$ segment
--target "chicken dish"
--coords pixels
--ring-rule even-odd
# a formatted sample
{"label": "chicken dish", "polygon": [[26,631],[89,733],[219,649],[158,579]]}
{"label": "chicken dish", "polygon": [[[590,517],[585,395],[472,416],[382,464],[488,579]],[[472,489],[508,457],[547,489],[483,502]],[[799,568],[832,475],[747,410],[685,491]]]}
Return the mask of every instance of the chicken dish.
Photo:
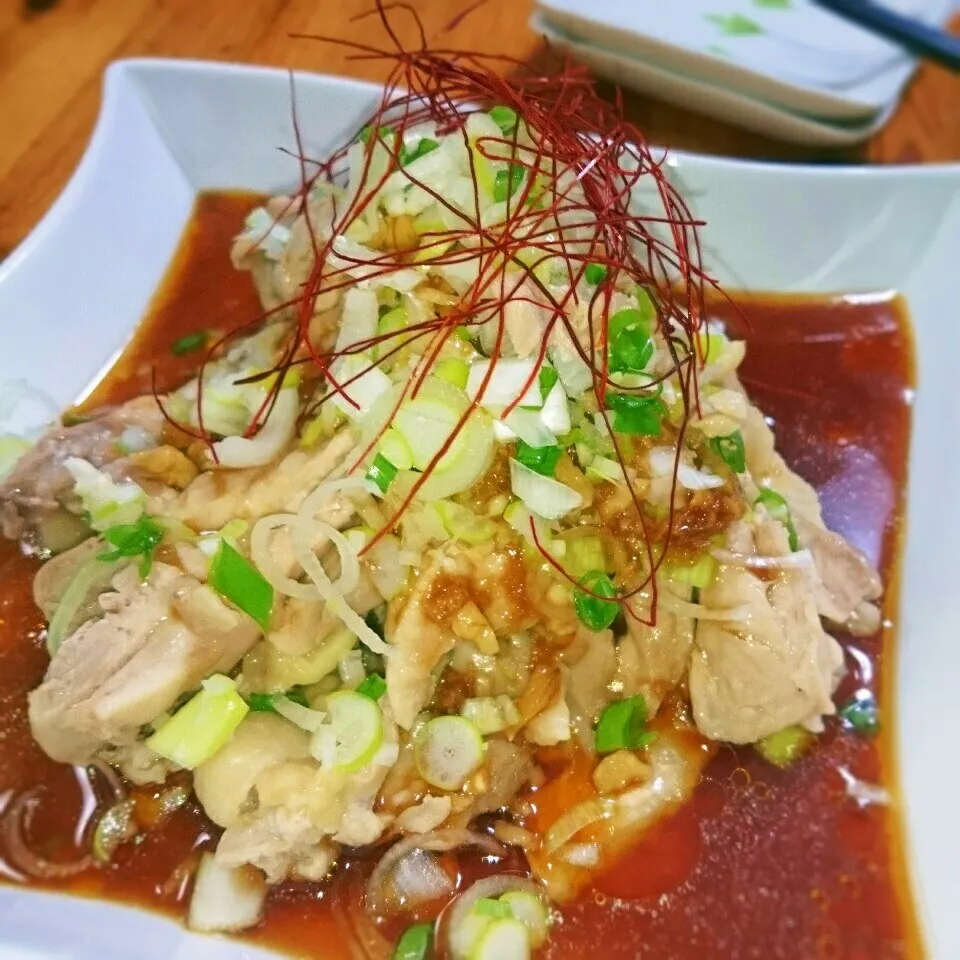
{"label": "chicken dish", "polygon": [[[437,57],[431,99],[389,91],[370,122],[288,194],[240,199],[242,224],[214,255],[260,303],[222,328],[196,326],[170,343],[167,376],[130,374],[125,395],[66,412],[45,434],[11,448],[0,492],[0,521],[42,616],[43,675],[30,682],[25,724],[46,758],[87,774],[96,814],[82,831],[80,855],[40,842],[42,796],[29,783],[1,794],[4,873],[59,883],[120,865],[159,822],[190,812],[206,830],[174,880],[193,930],[257,931],[277,891],[349,889],[364,919],[353,919],[344,955],[483,960],[575,955],[583,900],[629,859],[700,806],[716,769],[765,771],[787,783],[844,739],[874,751],[878,699],[845,644],[874,643],[893,609],[880,574],[882,528],[869,558],[826,518],[817,490],[785,460],[761,396],[778,403],[776,388],[750,365],[753,335],[765,364],[783,347],[762,338],[815,306],[779,304],[780,325],[753,326],[750,302],[724,298],[701,261],[694,220],[632,128],[572,87],[516,82],[479,105],[467,103],[484,74]],[[890,783],[875,762],[830,764],[836,802],[884,834]],[[904,956],[910,919],[886,938],[824,956]],[[896,342],[903,384],[909,385],[909,342],[889,313],[876,334]],[[640,201],[648,190],[666,212],[653,216]],[[846,316],[839,301],[825,313],[838,330]],[[895,420],[905,449],[906,411],[897,405]],[[879,523],[897,518],[893,491]],[[720,946],[715,956],[755,955]]]}

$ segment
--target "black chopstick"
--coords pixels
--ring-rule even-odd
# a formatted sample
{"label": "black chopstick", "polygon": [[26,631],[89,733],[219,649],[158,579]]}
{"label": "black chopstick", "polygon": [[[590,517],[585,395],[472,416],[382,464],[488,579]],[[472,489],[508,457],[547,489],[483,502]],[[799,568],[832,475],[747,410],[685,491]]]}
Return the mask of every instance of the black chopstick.
{"label": "black chopstick", "polygon": [[903,47],[916,56],[931,60],[955,71],[960,71],[960,39],[914,19],[894,12],[872,0],[812,0],[819,6],[837,14]]}

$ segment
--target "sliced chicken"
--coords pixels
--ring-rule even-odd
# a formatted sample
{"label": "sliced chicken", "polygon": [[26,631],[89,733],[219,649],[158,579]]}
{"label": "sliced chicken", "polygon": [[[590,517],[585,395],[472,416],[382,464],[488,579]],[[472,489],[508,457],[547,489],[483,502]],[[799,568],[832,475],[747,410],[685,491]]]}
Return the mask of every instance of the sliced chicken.
{"label": "sliced chicken", "polygon": [[139,427],[155,438],[160,438],[164,422],[161,412],[152,397],[141,397],[119,406],[99,411],[86,420],[69,427],[56,426],[47,431],[17,463],[0,485],[0,523],[4,535],[10,538],[19,538],[39,524],[45,516],[55,512],[65,505],[72,505],[73,478],[63,464],[70,457],[82,458],[99,468],[106,468],[117,479],[125,479],[130,472],[131,466],[115,444],[126,427]]}
{"label": "sliced chicken", "polygon": [[656,625],[652,627],[638,621],[633,617],[627,616],[627,634],[620,641],[617,648],[618,664],[617,679],[621,682],[624,695],[642,694],[649,715],[653,716],[668,693],[682,681],[687,672],[693,650],[694,620],[664,610],[662,604],[658,612]]}
{"label": "sliced chicken", "polygon": [[747,604],[750,612],[744,621],[701,621],[696,630],[696,648],[689,674],[690,696],[698,729],[711,739],[748,744],[793,724],[817,725],[822,715],[836,712],[831,697],[842,671],[843,657],[838,643],[823,631],[813,596],[814,581],[802,570],[785,570],[770,584],[743,567],[722,563],[714,583],[702,593],[701,602],[707,607],[732,608]]}
{"label": "sliced chicken", "polygon": [[810,549],[815,561],[820,580],[816,594],[818,610],[822,616],[839,625],[846,624],[863,603],[875,601],[881,596],[883,588],[880,576],[866,557],[839,535],[809,521],[800,515],[794,519],[801,545]]}
{"label": "sliced chicken", "polygon": [[44,750],[55,760],[79,764],[88,762],[100,747],[134,742],[141,727],[172,707],[180,695],[197,687],[207,675],[232,669],[261,633],[251,618],[226,606],[210,588],[167,564],[155,563],[147,582],[140,582],[135,567],[123,568],[113,579],[114,592],[102,594],[99,602],[105,616],[82,625],[56,652],[42,684],[29,695],[29,714],[33,735]]}
{"label": "sliced chicken", "polygon": [[334,865],[339,848],[313,822],[305,811],[277,807],[249,819],[241,825],[230,827],[224,833],[215,852],[216,860],[225,866],[234,867],[250,864],[263,870],[269,883],[278,883],[290,878],[318,881],[323,879]]}
{"label": "sliced chicken", "polygon": [[787,500],[801,545],[810,549],[813,554],[820,580],[817,590],[817,604],[820,614],[835,623],[845,625],[867,604],[882,596],[882,584],[879,575],[867,558],[841,536],[826,529],[823,522],[817,494],[811,486],[788,467],[782,457],[775,451],[773,433],[758,409],[750,405],[744,427],[744,436],[749,470],[757,483],[769,485]]}
{"label": "sliced chicken", "polygon": [[470,805],[449,820],[451,826],[466,826],[474,819],[482,814],[495,812],[509,806],[522,789],[529,781],[534,771],[534,765],[529,751],[514,742],[492,737],[487,743],[487,750],[484,762],[485,789],[476,795]]}
{"label": "sliced chicken", "polygon": [[[278,463],[263,467],[230,471],[212,470],[200,474],[166,510],[168,515],[185,523],[197,530],[219,529],[233,519],[254,520],[272,513],[296,511],[309,493],[322,481],[341,476],[356,448],[356,443],[349,431],[343,430],[322,447],[309,451],[297,449],[289,453]],[[320,519],[338,526],[348,521],[354,512],[353,501],[346,495],[332,497],[326,508],[318,515]]]}
{"label": "sliced chicken", "polygon": [[564,661],[568,666],[565,683],[565,693],[571,720],[580,737],[592,741],[594,724],[602,710],[614,697],[611,687],[617,672],[618,661],[612,631],[606,630],[597,633],[581,628],[577,641],[564,651]]}
{"label": "sliced chicken", "polygon": [[[417,715],[429,702],[433,688],[433,671],[453,648],[457,638],[451,626],[445,625],[434,607],[429,614],[425,609],[426,603],[436,603],[443,588],[444,578],[450,576],[444,561],[457,567],[455,557],[459,552],[453,548],[432,551],[412,590],[405,600],[391,603],[387,622],[386,637],[393,649],[386,663],[387,696],[394,719],[403,729],[409,729]],[[462,603],[456,600],[448,619],[458,612]]]}

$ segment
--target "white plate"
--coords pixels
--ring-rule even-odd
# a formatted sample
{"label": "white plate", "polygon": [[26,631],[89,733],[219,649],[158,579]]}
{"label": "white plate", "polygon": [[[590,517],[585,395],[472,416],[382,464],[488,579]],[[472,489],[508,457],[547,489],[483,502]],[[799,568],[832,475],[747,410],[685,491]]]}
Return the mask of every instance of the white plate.
{"label": "white plate", "polygon": [[[594,44],[619,54],[638,58],[663,69],[822,120],[864,120],[895,105],[915,66],[915,61],[894,45],[805,0],[589,0],[538,0],[538,7],[550,23],[576,42]],[[944,23],[952,7],[952,0],[884,0],[884,5],[933,25]]]}
{"label": "white plate", "polygon": [[887,122],[896,104],[864,121],[823,122],[797,114],[731,89],[670,70],[647,61],[592,44],[578,42],[553,26],[541,12],[535,12],[531,18],[531,28],[545,37],[554,48],[567,51],[596,73],[624,87],[647,93],[687,109],[712,116],[738,126],[773,138],[810,146],[833,147],[849,146],[866,140]]}
{"label": "white plate", "polygon": [[[951,750],[960,717],[954,679],[960,675],[960,645],[957,641],[955,555],[960,536],[960,455],[956,444],[958,409],[955,372],[960,358],[960,324],[955,323],[956,251],[960,249],[960,167],[851,169],[772,166],[678,155],[667,161],[695,213],[709,222],[702,235],[707,256],[720,279],[729,285],[785,291],[866,291],[893,287],[905,293],[914,319],[919,351],[919,380],[910,467],[909,523],[898,673],[900,713],[898,725],[917,898],[933,956],[949,960],[960,958],[960,838],[954,811],[960,780]],[[130,335],[166,265],[198,189],[240,186],[269,191],[297,181],[297,167],[277,146],[292,148],[288,75],[283,71],[167,61],[127,61],[108,70],[104,104],[93,140],[72,182],[32,235],[0,268],[0,328],[5,332],[0,379],[27,378],[65,405],[77,396]],[[190,958],[197,960],[237,960],[257,952],[225,941],[190,937],[170,922],[134,910],[0,886],[0,960],[110,960]],[[338,79],[297,75],[298,105],[308,153],[317,156],[359,127],[378,94],[373,86]]]}

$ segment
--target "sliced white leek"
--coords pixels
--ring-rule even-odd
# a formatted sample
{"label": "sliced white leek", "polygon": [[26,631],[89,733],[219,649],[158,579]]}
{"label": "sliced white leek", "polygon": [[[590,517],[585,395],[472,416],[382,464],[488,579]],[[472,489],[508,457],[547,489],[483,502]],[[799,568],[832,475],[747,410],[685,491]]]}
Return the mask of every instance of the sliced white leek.
{"label": "sliced white leek", "polygon": [[415,759],[419,773],[429,784],[444,790],[455,790],[460,788],[467,779],[483,762],[485,747],[480,730],[472,721],[460,716],[441,716],[428,721],[419,732],[415,741]]}

